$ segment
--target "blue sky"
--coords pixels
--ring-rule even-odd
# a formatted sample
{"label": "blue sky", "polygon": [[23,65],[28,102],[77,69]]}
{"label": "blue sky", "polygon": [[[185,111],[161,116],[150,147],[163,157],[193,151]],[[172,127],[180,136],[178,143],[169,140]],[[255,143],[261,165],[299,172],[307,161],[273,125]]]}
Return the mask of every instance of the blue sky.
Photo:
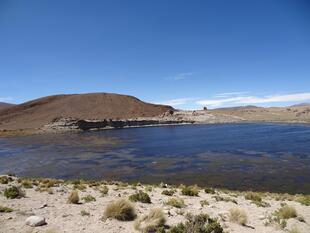
{"label": "blue sky", "polygon": [[306,0],[234,0],[200,0],[152,0],[148,1],[122,0],[82,1],[40,0],[34,1],[0,0],[0,101],[19,103],[42,96],[66,93],[109,92],[133,95],[145,101],[172,104],[178,108],[201,108],[205,105],[211,108],[238,105],[280,106],[303,102],[310,102],[310,3]]}

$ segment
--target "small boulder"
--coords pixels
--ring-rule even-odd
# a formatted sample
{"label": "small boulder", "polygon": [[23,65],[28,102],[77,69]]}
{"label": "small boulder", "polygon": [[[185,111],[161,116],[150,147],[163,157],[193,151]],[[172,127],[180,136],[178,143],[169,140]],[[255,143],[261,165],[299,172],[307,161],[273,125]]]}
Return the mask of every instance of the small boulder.
{"label": "small boulder", "polygon": [[40,216],[31,216],[26,219],[25,224],[33,227],[41,226],[46,224],[45,218],[44,218]]}

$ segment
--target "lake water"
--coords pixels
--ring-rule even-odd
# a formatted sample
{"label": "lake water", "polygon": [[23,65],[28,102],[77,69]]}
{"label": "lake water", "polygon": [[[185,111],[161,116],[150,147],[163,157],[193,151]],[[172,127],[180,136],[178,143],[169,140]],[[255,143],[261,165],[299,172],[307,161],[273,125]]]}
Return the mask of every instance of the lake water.
{"label": "lake water", "polygon": [[215,125],[197,125],[152,127],[59,134],[38,135],[9,138],[0,138],[0,173],[11,172],[21,176],[32,177],[50,177],[68,179],[96,179],[119,180],[131,182],[138,181],[146,183],[163,182],[175,184],[195,184],[234,189],[299,193],[310,193],[310,125],[269,124],[217,124]]}

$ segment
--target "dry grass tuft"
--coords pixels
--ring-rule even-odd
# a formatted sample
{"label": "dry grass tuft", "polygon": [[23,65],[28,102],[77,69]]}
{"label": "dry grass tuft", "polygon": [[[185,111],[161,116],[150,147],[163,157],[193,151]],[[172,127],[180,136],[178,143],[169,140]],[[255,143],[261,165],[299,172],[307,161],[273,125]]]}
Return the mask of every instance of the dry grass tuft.
{"label": "dry grass tuft", "polygon": [[244,210],[238,209],[239,208],[234,208],[230,210],[230,221],[233,222],[237,223],[244,226],[245,225],[247,224],[247,216]]}
{"label": "dry grass tuft", "polygon": [[118,200],[113,202],[107,205],[104,213],[104,217],[107,218],[114,218],[121,221],[130,221],[135,219],[136,217],[135,209],[133,205],[128,201],[124,199],[120,199]]}
{"label": "dry grass tuft", "polygon": [[182,195],[191,196],[198,196],[199,192],[199,188],[196,186],[184,186],[181,190]]}
{"label": "dry grass tuft", "polygon": [[79,202],[79,198],[78,191],[74,190],[70,193],[70,194],[68,198],[67,203],[72,204],[78,204]]}
{"label": "dry grass tuft", "polygon": [[166,220],[165,216],[163,212],[160,208],[154,208],[153,210],[152,208],[148,214],[143,216],[137,220],[136,219],[135,225],[135,229],[144,233],[150,233],[155,232],[161,227],[165,225]]}
{"label": "dry grass tuft", "polygon": [[129,196],[129,200],[135,202],[147,203],[151,203],[151,200],[148,194],[140,190],[140,191],[136,193]]}
{"label": "dry grass tuft", "polygon": [[179,198],[170,198],[169,200],[164,203],[167,205],[172,206],[176,208],[180,208],[185,207],[185,204],[183,199]]}
{"label": "dry grass tuft", "polygon": [[295,208],[291,206],[287,205],[284,205],[284,206],[280,208],[280,209],[276,211],[275,215],[277,216],[281,219],[288,219],[297,217],[297,212]]}

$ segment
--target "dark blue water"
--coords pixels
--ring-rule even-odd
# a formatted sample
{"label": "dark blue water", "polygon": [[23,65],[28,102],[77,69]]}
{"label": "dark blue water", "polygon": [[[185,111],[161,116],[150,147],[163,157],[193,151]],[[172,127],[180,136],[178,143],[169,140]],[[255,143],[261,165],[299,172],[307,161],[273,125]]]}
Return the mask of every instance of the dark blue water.
{"label": "dark blue water", "polygon": [[264,124],[222,124],[220,125],[193,125],[139,128],[76,133],[39,135],[0,139],[0,173],[11,172],[24,176],[36,177],[40,176],[70,179],[84,178],[89,179],[110,179],[128,181],[181,183],[205,185],[235,189],[250,189],[264,191],[291,192],[310,193],[310,125]]}

